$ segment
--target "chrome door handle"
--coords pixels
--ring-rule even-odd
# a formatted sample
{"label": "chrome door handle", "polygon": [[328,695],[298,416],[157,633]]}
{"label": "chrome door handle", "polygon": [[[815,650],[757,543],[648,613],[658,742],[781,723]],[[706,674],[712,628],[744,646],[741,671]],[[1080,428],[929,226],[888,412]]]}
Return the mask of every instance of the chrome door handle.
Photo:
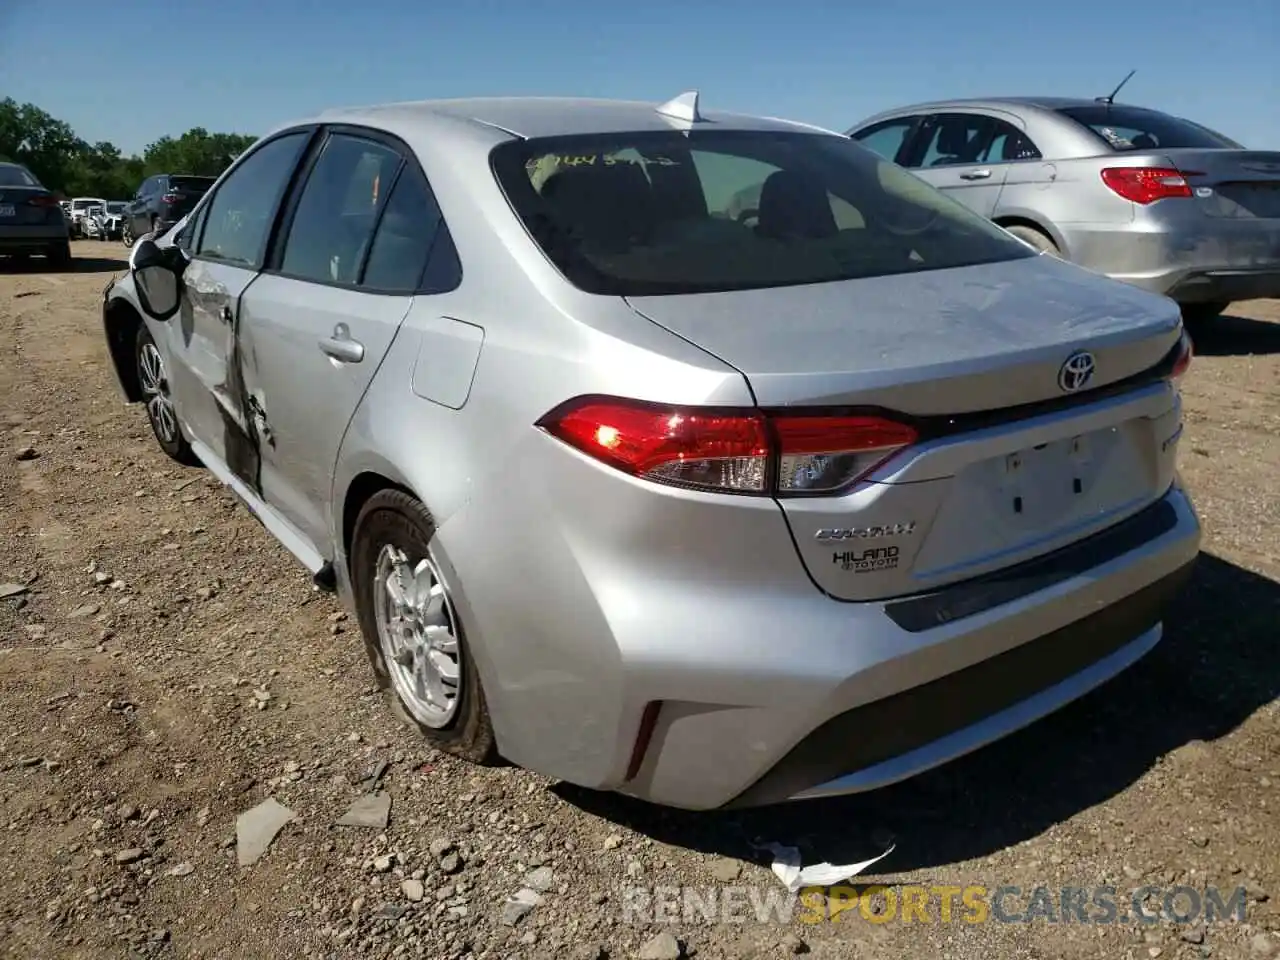
{"label": "chrome door handle", "polygon": [[965,172],[959,174],[960,179],[965,180],[979,180],[991,178],[992,172],[989,168]]}
{"label": "chrome door handle", "polygon": [[346,324],[338,324],[335,328],[332,336],[319,340],[319,346],[322,352],[334,359],[344,363],[357,363],[362,361],[364,356],[364,345],[351,338],[349,330]]}
{"label": "chrome door handle", "polygon": [[233,321],[233,312],[229,305],[224,305],[221,309],[220,314],[221,320],[225,323],[230,325]]}

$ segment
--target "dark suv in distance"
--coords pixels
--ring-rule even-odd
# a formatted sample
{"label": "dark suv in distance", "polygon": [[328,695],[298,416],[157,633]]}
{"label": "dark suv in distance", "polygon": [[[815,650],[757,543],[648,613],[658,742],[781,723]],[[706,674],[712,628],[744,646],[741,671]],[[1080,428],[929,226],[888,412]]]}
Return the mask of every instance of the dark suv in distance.
{"label": "dark suv in distance", "polygon": [[216,178],[196,176],[163,174],[152,176],[143,181],[135,197],[126,207],[123,220],[122,239],[130,247],[136,238],[150,232],[162,233],[188,213],[213,184]]}

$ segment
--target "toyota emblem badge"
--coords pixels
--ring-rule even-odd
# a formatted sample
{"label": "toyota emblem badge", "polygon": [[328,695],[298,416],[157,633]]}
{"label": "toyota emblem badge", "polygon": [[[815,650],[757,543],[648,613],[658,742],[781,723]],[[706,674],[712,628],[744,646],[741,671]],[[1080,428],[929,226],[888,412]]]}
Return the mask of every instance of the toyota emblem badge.
{"label": "toyota emblem badge", "polygon": [[1090,382],[1096,369],[1096,362],[1094,356],[1086,351],[1078,351],[1067,358],[1060,368],[1058,376],[1058,384],[1063,391],[1069,393],[1077,392],[1087,386]]}

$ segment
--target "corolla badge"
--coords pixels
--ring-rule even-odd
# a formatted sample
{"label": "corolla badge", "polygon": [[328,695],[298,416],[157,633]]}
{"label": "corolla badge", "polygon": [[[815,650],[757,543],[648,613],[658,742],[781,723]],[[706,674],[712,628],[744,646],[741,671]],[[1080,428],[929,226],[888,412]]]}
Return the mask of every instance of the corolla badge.
{"label": "corolla badge", "polygon": [[1060,368],[1058,375],[1058,385],[1064,392],[1071,393],[1081,390],[1091,382],[1096,369],[1096,361],[1093,355],[1087,351],[1078,351],[1069,356]]}

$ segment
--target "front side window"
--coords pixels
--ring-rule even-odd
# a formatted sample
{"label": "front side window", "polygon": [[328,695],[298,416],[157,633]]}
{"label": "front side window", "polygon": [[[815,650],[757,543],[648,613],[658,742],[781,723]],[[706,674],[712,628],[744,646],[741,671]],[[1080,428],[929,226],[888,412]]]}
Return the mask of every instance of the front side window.
{"label": "front side window", "polygon": [[866,148],[871,150],[887,160],[896,161],[910,134],[914,129],[919,118],[915,115],[881,122],[854,134],[853,138]]}
{"label": "front side window", "polygon": [[261,265],[278,204],[286,189],[300,155],[310,136],[310,132],[300,131],[283,135],[265,143],[244,160],[223,182],[209,204],[205,227],[196,252],[198,256],[254,269]]}
{"label": "front side window", "polygon": [[1089,129],[1113,150],[1122,152],[1141,150],[1190,148],[1207,149],[1239,148],[1239,144],[1200,125],[1156,111],[1142,108],[1101,104],[1060,108],[1058,112]]}
{"label": "front side window", "polygon": [[613,295],[660,295],[785,286],[951,268],[1034,256],[1026,246],[913,175],[844,138],[823,134],[715,129],[564,137],[506,142],[493,150],[492,169],[514,210],[540,248],[572,283],[589,292]]}
{"label": "front side window", "polygon": [[392,183],[403,159],[397,151],[381,143],[336,133],[329,138],[307,178],[285,244],[280,270],[287,275],[314,281],[355,284],[371,239],[381,203],[385,200],[384,186]]}

